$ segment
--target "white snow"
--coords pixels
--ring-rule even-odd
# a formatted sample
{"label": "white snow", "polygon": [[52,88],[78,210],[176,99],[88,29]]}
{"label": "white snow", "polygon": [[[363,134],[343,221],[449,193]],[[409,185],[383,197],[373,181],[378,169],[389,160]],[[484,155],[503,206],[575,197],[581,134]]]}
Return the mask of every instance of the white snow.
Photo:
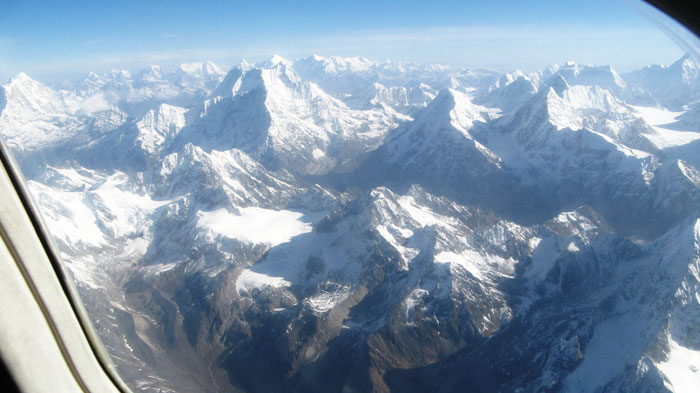
{"label": "white snow", "polygon": [[700,133],[696,132],[681,131],[677,131],[655,127],[659,133],[657,134],[645,134],[644,136],[647,138],[659,148],[663,149],[664,148],[684,145],[694,141],[700,139]]}
{"label": "white snow", "polygon": [[666,376],[672,386],[666,386],[676,393],[696,393],[700,387],[700,351],[692,350],[682,346],[669,337],[670,348],[669,357],[667,361],[656,364],[657,368]]}
{"label": "white snow", "polygon": [[99,93],[92,96],[86,98],[82,100],[80,104],[80,108],[83,113],[91,114],[91,113],[108,110],[112,107],[110,104],[102,93]]}
{"label": "white snow", "polygon": [[317,315],[325,313],[329,311],[338,304],[343,301],[350,295],[350,287],[342,287],[337,290],[332,292],[322,291],[315,295],[306,299],[305,301],[313,310]]}
{"label": "white snow", "polygon": [[42,213],[42,217],[53,238],[59,239],[70,245],[80,245],[94,247],[100,247],[108,244],[104,235],[98,226],[92,209],[83,203],[82,193],[60,191],[29,180],[28,185]]}
{"label": "white snow", "polygon": [[553,266],[557,258],[560,254],[555,241],[553,237],[548,236],[543,238],[539,238],[535,241],[531,240],[529,245],[534,246],[532,256],[532,263],[529,269],[526,273],[527,278],[537,281],[544,279],[546,275]]}
{"label": "white snow", "polygon": [[151,265],[145,267],[144,270],[148,272],[148,273],[156,276],[171,270],[181,263],[180,261],[176,262],[167,263],[163,264]]}
{"label": "white snow", "polygon": [[673,112],[668,110],[652,107],[632,106],[644,120],[653,127],[657,134],[643,134],[647,138],[659,148],[664,148],[684,145],[696,140],[700,139],[700,131],[681,126],[681,129],[672,129],[665,127],[673,123],[675,128],[679,125],[675,124],[678,117],[685,112]]}
{"label": "white snow", "polygon": [[95,184],[99,180],[99,176],[93,171],[85,170],[79,172],[76,168],[51,168],[60,174],[65,177],[64,183],[71,185],[75,187],[80,187],[84,186],[89,187]]}
{"label": "white snow", "polygon": [[247,270],[242,271],[236,281],[236,288],[239,294],[245,291],[249,292],[251,289],[269,287],[277,288],[282,287],[286,287],[290,285],[290,282],[281,277],[271,276],[246,269]]}
{"label": "white snow", "polygon": [[623,371],[626,366],[636,365],[642,354],[641,334],[645,324],[639,317],[631,313],[607,320],[596,326],[593,337],[586,347],[582,363],[570,374],[564,379],[565,387],[562,391],[593,392],[607,383],[617,375]]}
{"label": "white snow", "polygon": [[429,296],[429,292],[427,290],[420,288],[416,288],[403,300],[403,304],[406,318],[409,322],[409,325],[414,323],[410,321],[411,321],[413,312],[417,304],[421,302],[424,297]]}
{"label": "white snow", "polygon": [[647,123],[653,126],[658,126],[666,124],[674,123],[677,117],[681,115],[684,112],[673,112],[665,109],[654,107],[632,106],[642,117]]}
{"label": "white snow", "polygon": [[480,263],[484,258],[477,252],[471,250],[467,250],[460,253],[457,253],[445,251],[438,253],[434,258],[435,263],[456,263],[463,267],[477,279],[482,280],[484,278],[479,267]]}
{"label": "white snow", "polygon": [[398,240],[394,234],[395,234],[401,238],[408,238],[413,235],[413,231],[409,230],[393,225],[380,225],[376,227],[379,234],[393,246],[397,250],[398,250],[404,262],[401,269],[408,269],[408,263],[419,254],[419,250],[411,247],[406,247],[402,245],[403,242]]}
{"label": "white snow", "polygon": [[562,212],[552,219],[558,223],[566,225],[567,227],[574,226],[579,227],[583,231],[590,231],[595,229],[595,225],[591,223],[589,219],[583,217],[575,211],[570,211],[566,212]]}
{"label": "white snow", "polygon": [[[128,177],[120,171],[104,179],[103,184],[95,185],[90,191],[65,191],[49,187],[34,181],[28,181],[29,187],[38,204],[48,228],[54,238],[59,239],[70,245],[97,247],[110,246],[109,238],[125,236],[142,229],[148,215],[156,208],[172,202],[168,200],[162,201],[154,201],[150,197],[122,189]],[[71,177],[75,184],[91,185],[96,181],[71,169],[55,169],[60,173]],[[132,248],[142,249],[144,245],[126,244],[125,253]]]}
{"label": "white snow", "polygon": [[418,205],[413,197],[409,195],[398,197],[398,201],[401,207],[409,214],[412,219],[416,221],[422,226],[430,226],[434,225],[445,226],[455,222],[454,218],[442,216],[433,212],[428,208]]}
{"label": "white snow", "polygon": [[315,159],[319,159],[326,156],[324,152],[321,150],[317,148],[314,148],[313,152],[312,150],[312,155]]}
{"label": "white snow", "polygon": [[273,210],[256,207],[239,208],[239,214],[230,213],[223,208],[207,212],[198,212],[198,226],[208,231],[212,234],[230,238],[233,238],[252,243],[266,243],[273,246],[288,242],[294,237],[312,230],[310,223],[302,221],[303,213],[285,210]]}
{"label": "white snow", "polygon": [[597,86],[583,86],[577,85],[564,90],[561,97],[550,87],[547,96],[547,103],[550,120],[559,130],[568,128],[574,130],[580,130],[585,127],[586,119],[591,112],[605,113],[607,114],[614,113],[619,114],[624,113],[626,109],[618,100],[614,98],[610,92]]}
{"label": "white snow", "polygon": [[190,74],[197,77],[202,78],[212,75],[216,77],[223,77],[226,73],[217,66],[217,65],[210,61],[209,61],[205,63],[186,63],[180,64],[179,69],[184,73]]}
{"label": "white snow", "polygon": [[126,191],[121,188],[127,180],[127,175],[118,172],[117,174],[111,176],[94,191],[104,203],[113,217],[112,222],[103,221],[104,224],[113,230],[115,236],[122,236],[134,232],[144,220],[145,215],[157,208],[172,202],[172,200],[156,201],[152,200],[148,195],[142,195],[128,191]]}
{"label": "white snow", "polygon": [[142,119],[136,123],[139,133],[137,140],[141,142],[142,148],[148,152],[153,153],[170,137],[176,134],[184,127],[186,122],[185,117],[186,109],[166,104],[161,104],[157,109],[153,109],[146,113]]}
{"label": "white snow", "polygon": [[528,242],[530,249],[535,250],[538,246],[542,240],[541,238],[537,237],[532,237]]}
{"label": "white snow", "polygon": [[576,252],[580,251],[579,247],[578,247],[574,241],[573,241],[568,244],[567,249],[570,252]]}
{"label": "white snow", "polygon": [[[101,288],[105,285],[107,265],[113,266],[117,263],[125,262],[131,264],[137,261],[145,254],[151,239],[147,229],[150,225],[150,215],[154,209],[172,201],[154,201],[150,197],[127,190],[128,177],[120,171],[108,176],[80,168],[52,168],[65,177],[57,180],[58,187],[49,187],[35,181],[29,181],[28,186],[41,212],[50,234],[58,243],[62,258],[77,283],[94,288]],[[65,187],[79,191],[66,191],[59,187]]]}
{"label": "white snow", "polygon": [[[245,109],[246,113],[254,114],[264,112],[269,118],[270,124],[264,135],[254,141],[247,139],[242,150],[253,155],[260,154],[259,142],[266,141],[267,147],[274,150],[277,158],[297,171],[308,173],[324,173],[336,165],[350,162],[357,154],[377,148],[386,133],[397,125],[399,120],[404,118],[393,111],[382,107],[363,110],[351,109],[340,100],[331,96],[314,83],[303,80],[291,67],[291,63],[275,55],[269,61],[258,64],[262,69],[241,72],[237,80],[231,80],[231,91],[236,97],[261,89],[267,92],[264,102],[258,102]],[[238,119],[234,127],[241,128],[241,132],[250,133],[249,128],[255,129],[256,125],[247,126],[245,116]],[[229,121],[217,118],[219,112],[211,111],[213,121]],[[260,120],[251,116],[254,122]]]}

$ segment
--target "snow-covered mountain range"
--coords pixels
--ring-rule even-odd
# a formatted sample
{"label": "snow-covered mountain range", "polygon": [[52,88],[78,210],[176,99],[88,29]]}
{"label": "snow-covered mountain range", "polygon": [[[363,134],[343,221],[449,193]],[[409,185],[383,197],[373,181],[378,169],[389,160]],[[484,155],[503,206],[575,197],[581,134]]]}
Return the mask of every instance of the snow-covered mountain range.
{"label": "snow-covered mountain range", "polygon": [[688,55],[674,63],[619,75],[612,67],[568,63],[532,73],[473,70],[315,55],[294,61],[275,56],[253,65],[243,61],[226,73],[212,63],[186,64],[169,73],[155,66],[139,72],[115,71],[50,88],[21,73],[0,88],[0,136],[13,153],[100,334],[120,372],[134,391],[151,392],[370,392],[550,392],[695,392],[700,378],[700,65]]}

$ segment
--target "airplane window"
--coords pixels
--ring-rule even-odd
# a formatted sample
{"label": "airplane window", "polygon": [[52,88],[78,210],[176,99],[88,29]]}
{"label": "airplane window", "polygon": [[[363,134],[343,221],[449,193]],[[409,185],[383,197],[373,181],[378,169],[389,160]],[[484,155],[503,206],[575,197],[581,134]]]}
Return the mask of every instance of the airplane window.
{"label": "airplane window", "polygon": [[648,391],[695,392],[700,383],[700,57],[698,38],[645,3],[592,1],[579,4],[502,2],[482,3],[445,1],[430,7],[417,2],[313,2],[236,5],[155,1],[136,5],[9,3],[0,7],[0,113],[0,140],[12,153],[50,236],[116,369],[133,392],[421,392]]}

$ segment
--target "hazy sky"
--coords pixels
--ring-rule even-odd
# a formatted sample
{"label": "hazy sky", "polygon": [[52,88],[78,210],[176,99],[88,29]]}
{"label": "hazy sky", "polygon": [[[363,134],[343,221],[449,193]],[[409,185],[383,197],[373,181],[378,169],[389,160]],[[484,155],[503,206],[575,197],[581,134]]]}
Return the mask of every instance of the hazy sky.
{"label": "hazy sky", "polygon": [[228,68],[243,58],[254,61],[276,54],[292,59],[315,53],[325,56],[364,56],[376,60],[389,59],[460,66],[532,70],[569,60],[587,64],[610,64],[623,72],[649,64],[670,64],[684,53],[651,22],[639,13],[634,1],[606,0],[566,1],[561,0],[415,1],[354,0],[350,1],[178,1],[174,0],[128,1],[56,1],[0,0],[0,84],[21,70],[40,80],[78,77],[89,71],[104,72],[113,68],[138,69],[153,63],[173,67],[176,63],[209,60]]}

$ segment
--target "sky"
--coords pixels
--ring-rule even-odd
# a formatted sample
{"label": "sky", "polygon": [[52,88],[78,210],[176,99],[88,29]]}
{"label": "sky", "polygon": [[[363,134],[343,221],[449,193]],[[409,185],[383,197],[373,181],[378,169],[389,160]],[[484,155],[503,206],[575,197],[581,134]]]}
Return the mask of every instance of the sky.
{"label": "sky", "polygon": [[0,84],[22,71],[39,80],[76,79],[90,71],[106,72],[112,69],[138,70],[154,64],[175,68],[178,63],[212,60],[226,70],[243,59],[257,61],[278,54],[290,59],[316,54],[324,56],[364,56],[370,59],[445,64],[456,67],[534,70],[571,60],[584,64],[609,64],[623,72],[651,64],[670,64],[685,53],[640,11],[639,0],[602,0],[568,1],[559,0],[419,1],[356,0],[322,1],[190,1],[168,0],[133,1],[66,1],[0,0]]}

